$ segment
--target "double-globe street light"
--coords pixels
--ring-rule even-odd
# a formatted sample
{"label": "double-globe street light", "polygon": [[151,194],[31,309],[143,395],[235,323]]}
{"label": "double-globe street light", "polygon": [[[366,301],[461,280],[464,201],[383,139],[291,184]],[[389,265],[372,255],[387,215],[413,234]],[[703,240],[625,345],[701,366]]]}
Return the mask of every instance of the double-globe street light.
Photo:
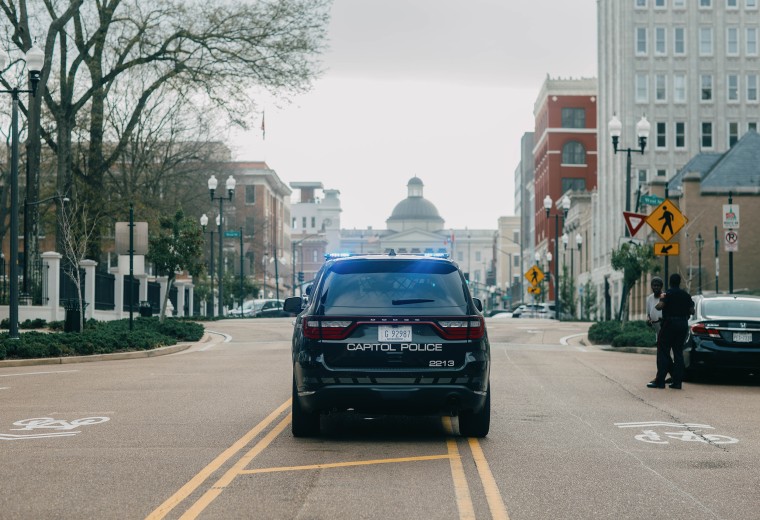
{"label": "double-globe street light", "polygon": [[[549,267],[553,258],[551,251],[546,251],[544,256],[546,263],[547,271]],[[535,254],[535,258],[536,264],[539,268],[539,270],[543,271],[541,261],[542,257],[538,250]],[[548,281],[547,284],[548,286]]]}
{"label": "double-globe street light", "polygon": [[[210,263],[209,267],[210,289],[210,299],[207,308],[207,312],[208,316],[213,317],[214,311],[213,299],[214,297],[214,232],[212,227],[210,231]],[[208,218],[206,214],[203,214],[200,218],[200,222],[203,232],[206,233],[206,227],[208,224]],[[220,225],[220,216],[217,214],[216,222],[218,228]]]}
{"label": "double-globe street light", "polygon": [[705,243],[705,241],[699,232],[695,241],[698,253],[698,294],[702,295],[702,249]]}
{"label": "double-globe street light", "polygon": [[561,199],[560,206],[563,210],[561,214],[555,211],[553,215],[551,213],[553,201],[549,195],[544,198],[544,206],[547,218],[554,217],[555,221],[554,248],[554,290],[556,318],[561,321],[561,305],[559,276],[558,263],[559,265],[558,249],[560,236],[559,233],[559,218],[566,219],[571,203],[570,199],[566,196]]}
{"label": "double-globe street light", "polygon": [[[573,302],[574,288],[572,283],[575,278],[574,267],[574,251],[571,246],[570,253],[571,262],[570,277],[571,283],[570,290],[570,301]],[[581,233],[576,233],[575,240],[579,254],[579,270],[580,268],[580,251],[581,253],[583,239]],[[563,233],[562,237],[563,247],[566,252],[569,241],[569,237],[567,233]],[[574,311],[573,314],[574,317]]]}
{"label": "double-globe street light", "polygon": [[224,200],[231,201],[233,198],[236,182],[231,174],[225,182],[225,187],[228,195],[224,196],[215,197],[215,192],[219,182],[213,174],[207,182],[211,201],[219,200],[219,212],[217,221],[219,240],[219,265],[218,270],[219,286],[218,290],[219,294],[218,311],[218,317],[224,317],[223,308],[223,271],[224,267],[223,256],[223,204]]}
{"label": "double-globe street light", "polygon": [[[623,152],[627,153],[626,162],[626,188],[625,211],[630,213],[631,209],[631,174],[632,162],[631,155],[633,151],[643,155],[645,150],[651,126],[644,115],[636,125],[636,131],[638,138],[639,149],[629,148],[619,148],[619,142],[622,131],[622,121],[614,114],[608,124],[608,128],[612,141],[614,153]],[[629,236],[628,229],[626,225],[626,236]]]}
{"label": "double-globe street light", "polygon": [[[19,304],[18,269],[18,222],[19,212],[18,189],[18,167],[19,161],[18,138],[18,106],[20,93],[29,93],[35,98],[44,62],[44,54],[37,46],[32,46],[26,54],[25,58],[31,89],[27,90],[16,87],[9,90],[1,90],[0,92],[11,94],[12,98],[11,163],[10,182],[11,186],[10,239],[10,282],[9,335],[10,339],[18,339],[18,308]],[[0,71],[4,71],[10,60],[5,51],[0,51]]]}

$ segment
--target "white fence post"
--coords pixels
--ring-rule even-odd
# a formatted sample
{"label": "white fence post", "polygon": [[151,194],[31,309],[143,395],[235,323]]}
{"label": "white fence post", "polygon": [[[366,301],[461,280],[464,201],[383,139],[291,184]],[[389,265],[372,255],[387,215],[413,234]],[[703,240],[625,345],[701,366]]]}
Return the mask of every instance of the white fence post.
{"label": "white fence post", "polygon": [[56,252],[44,252],[41,256],[43,261],[43,265],[47,264],[47,292],[48,300],[47,304],[50,308],[50,312],[49,321],[59,321],[63,318],[60,317],[60,266],[62,255]]}
{"label": "white fence post", "polygon": [[80,262],[80,267],[84,268],[85,272],[85,290],[84,299],[88,304],[84,311],[85,319],[93,318],[95,309],[95,269],[97,265],[96,261],[88,259],[85,259]]}

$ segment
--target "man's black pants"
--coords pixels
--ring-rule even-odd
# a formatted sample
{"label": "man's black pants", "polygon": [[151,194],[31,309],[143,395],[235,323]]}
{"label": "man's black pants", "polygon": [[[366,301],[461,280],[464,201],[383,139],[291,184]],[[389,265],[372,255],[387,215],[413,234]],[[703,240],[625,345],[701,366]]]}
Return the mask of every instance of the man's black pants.
{"label": "man's black pants", "polygon": [[672,377],[672,383],[676,385],[680,385],[683,379],[685,368],[683,354],[683,349],[688,333],[688,318],[668,318],[664,322],[658,338],[657,357],[657,371],[656,382],[663,383],[669,371]]}

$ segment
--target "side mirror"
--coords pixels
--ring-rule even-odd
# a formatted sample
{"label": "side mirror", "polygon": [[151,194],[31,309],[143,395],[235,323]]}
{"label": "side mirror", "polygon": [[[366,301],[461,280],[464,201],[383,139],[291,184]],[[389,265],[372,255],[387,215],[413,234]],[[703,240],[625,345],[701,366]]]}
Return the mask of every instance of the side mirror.
{"label": "side mirror", "polygon": [[306,288],[305,291],[305,295],[307,296],[311,295],[312,290],[313,286],[313,284],[309,284]]}
{"label": "side mirror", "polygon": [[482,301],[478,298],[473,298],[473,301],[477,310],[480,312],[484,311],[483,310],[483,306]]}
{"label": "side mirror", "polygon": [[283,309],[286,312],[297,314],[301,312],[303,308],[302,303],[302,298],[299,296],[295,297],[290,297],[286,298],[284,302]]}

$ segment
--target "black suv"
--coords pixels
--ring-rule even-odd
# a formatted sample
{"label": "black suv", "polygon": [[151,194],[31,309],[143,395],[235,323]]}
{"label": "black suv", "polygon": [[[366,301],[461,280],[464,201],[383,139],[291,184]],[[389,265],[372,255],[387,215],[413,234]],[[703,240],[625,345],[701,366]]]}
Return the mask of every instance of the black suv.
{"label": "black suv", "polygon": [[320,413],[351,410],[361,413],[441,415],[458,415],[460,435],[472,437],[486,437],[490,423],[490,349],[480,301],[471,297],[466,280],[456,264],[445,258],[396,254],[392,251],[383,255],[361,255],[327,260],[315,279],[307,300],[288,298],[283,306],[286,311],[299,313],[295,323],[292,345],[293,377],[292,402],[292,433],[297,437],[318,435],[320,427]]}

